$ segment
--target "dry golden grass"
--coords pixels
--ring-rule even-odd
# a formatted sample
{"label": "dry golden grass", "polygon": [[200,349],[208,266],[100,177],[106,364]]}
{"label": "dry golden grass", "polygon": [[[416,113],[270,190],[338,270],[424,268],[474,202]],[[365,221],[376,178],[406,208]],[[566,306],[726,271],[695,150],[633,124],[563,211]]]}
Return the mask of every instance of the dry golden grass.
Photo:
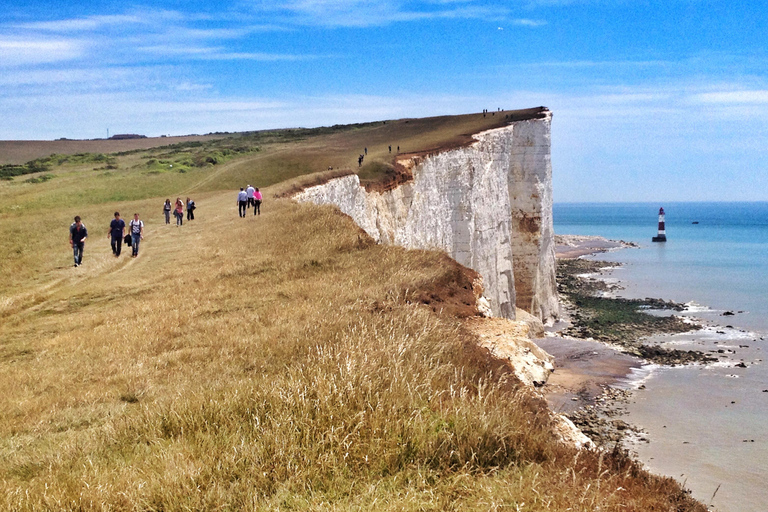
{"label": "dry golden grass", "polygon": [[[443,254],[375,245],[338,210],[270,199],[279,189],[266,189],[262,216],[237,217],[234,191],[197,193],[197,219],[180,227],[163,224],[158,198],[52,208],[34,202],[0,222],[0,234],[16,241],[1,250],[22,252],[7,269],[15,276],[1,288],[0,316],[0,509],[16,511],[59,510],[446,510],[704,511],[671,480],[650,476],[621,454],[580,453],[556,442],[543,401],[522,388],[504,363],[491,359],[456,318],[421,304],[425,289],[444,289],[460,268]],[[113,258],[105,232],[113,210],[119,207],[126,217],[139,210],[147,224],[139,258]],[[89,228],[83,267],[71,268],[65,229],[73,212],[80,213]],[[0,190],[0,209],[18,199],[15,188]]]}

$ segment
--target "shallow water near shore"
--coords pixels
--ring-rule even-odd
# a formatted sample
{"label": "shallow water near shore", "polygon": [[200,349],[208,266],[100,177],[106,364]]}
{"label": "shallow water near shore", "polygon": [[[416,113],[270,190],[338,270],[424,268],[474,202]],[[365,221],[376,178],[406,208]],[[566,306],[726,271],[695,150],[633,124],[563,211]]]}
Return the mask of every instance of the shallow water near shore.
{"label": "shallow water near shore", "polygon": [[[616,294],[628,298],[655,297],[688,304],[683,315],[705,323],[706,329],[690,333],[656,337],[650,340],[668,347],[700,350],[718,357],[719,363],[681,367],[647,367],[641,371],[633,371],[620,385],[627,388],[639,388],[639,378],[646,389],[638,389],[628,406],[625,420],[644,429],[650,442],[632,445],[639,458],[653,471],[674,477],[691,489],[696,498],[722,512],[768,510],[768,490],[764,484],[768,476],[768,429],[768,365],[763,361],[768,343],[768,203],[670,203],[662,204],[559,204],[554,207],[555,231],[559,234],[596,235],[640,243],[639,249],[626,249],[595,256],[599,259],[624,264],[609,275],[620,280],[624,288]],[[653,243],[659,206],[667,211],[667,243]]]}

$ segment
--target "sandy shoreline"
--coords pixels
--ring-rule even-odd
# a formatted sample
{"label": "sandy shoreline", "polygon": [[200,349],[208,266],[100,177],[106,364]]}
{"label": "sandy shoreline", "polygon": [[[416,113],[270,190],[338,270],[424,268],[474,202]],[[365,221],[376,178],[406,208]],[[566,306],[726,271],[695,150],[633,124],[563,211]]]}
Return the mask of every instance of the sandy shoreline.
{"label": "sandy shoreline", "polygon": [[609,240],[599,236],[571,235],[555,235],[555,251],[557,259],[572,259],[584,256],[608,252],[624,248],[636,248],[639,246],[632,242]]}
{"label": "sandy shoreline", "polygon": [[[763,414],[768,392],[768,381],[765,377],[763,335],[733,325],[744,311],[712,310],[692,302],[672,311],[654,313],[667,315],[671,313],[698,328],[686,332],[666,333],[659,331],[643,335],[642,344],[667,350],[694,351],[709,357],[708,361],[675,361],[649,365],[645,358],[623,353],[603,342],[564,336],[560,333],[581,314],[578,305],[570,304],[564,311],[564,321],[545,338],[537,339],[536,343],[555,358],[555,371],[541,390],[553,410],[566,414],[590,438],[609,449],[617,444],[628,450],[653,473],[675,477],[700,500],[719,512],[755,512],[763,510],[768,502],[768,491],[764,491],[764,471],[752,468],[768,455],[768,440],[761,423],[753,421]],[[579,257],[617,250],[625,245],[596,237],[564,236],[557,239],[557,259]],[[587,283],[581,291],[611,298],[623,287],[610,276],[597,272],[587,276],[576,274],[579,279],[598,281],[598,287]],[[600,280],[607,277],[609,282],[605,291],[601,292]],[[560,290],[572,290],[573,283]]]}
{"label": "sandy shoreline", "polygon": [[618,384],[629,378],[633,369],[642,368],[642,359],[623,353],[601,342],[567,337],[548,337],[533,340],[536,344],[555,358],[555,369],[543,389],[550,405],[556,412],[569,414],[587,405],[593,405],[604,392],[606,387]]}
{"label": "sandy shoreline", "polygon": [[[582,319],[580,306],[564,301],[562,311],[563,321],[552,328],[548,337],[536,339],[535,343],[554,357],[555,370],[542,390],[552,410],[565,414],[599,445],[621,441],[630,432],[641,434],[640,430],[617,418],[625,414],[624,408],[633,394],[626,389],[648,363],[648,357],[660,364],[673,366],[707,358],[707,354],[659,349],[657,345],[635,342],[615,346],[604,340],[564,335]],[[608,240],[598,236],[557,235],[555,239],[557,260],[569,260],[626,248],[637,248],[636,244],[623,241]],[[586,278],[569,279],[569,285],[558,284],[562,293],[574,286],[588,296],[597,293],[610,297],[619,286],[606,284],[600,277],[591,276]],[[623,333],[619,337],[646,339],[659,332],[658,327],[618,323],[614,328]],[[648,299],[661,308],[680,309],[680,305],[657,299]],[[575,332],[589,333],[588,328]],[[699,328],[691,323],[691,330]]]}
{"label": "sandy shoreline", "polygon": [[[641,366],[642,362],[639,358],[625,354],[601,342],[577,338],[558,336],[543,337],[533,341],[555,358],[555,370],[549,379],[543,390],[551,406],[555,411],[568,414],[593,403],[603,392],[606,387],[617,383],[628,376],[633,368]],[[622,241],[615,241],[596,236],[568,235],[555,235],[555,251],[557,260],[577,258],[635,246]],[[558,325],[552,330],[560,330],[564,325]],[[568,324],[567,317],[562,324]]]}

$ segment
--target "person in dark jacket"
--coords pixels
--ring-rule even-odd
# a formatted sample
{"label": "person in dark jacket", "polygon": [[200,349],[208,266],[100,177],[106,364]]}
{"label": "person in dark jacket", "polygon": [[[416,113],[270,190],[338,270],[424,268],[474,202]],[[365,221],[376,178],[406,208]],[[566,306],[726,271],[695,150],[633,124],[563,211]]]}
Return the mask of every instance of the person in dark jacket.
{"label": "person in dark jacket", "polygon": [[111,237],[111,246],[115,257],[119,257],[121,253],[121,247],[123,242],[123,238],[125,234],[125,223],[123,219],[121,219],[119,211],[114,213],[115,218],[111,221],[108,236]]}
{"label": "person in dark jacket", "polygon": [[188,197],[186,198],[187,214],[187,221],[194,220],[194,211],[196,208],[195,201]]}
{"label": "person in dark jacket", "polygon": [[70,227],[70,239],[69,237],[70,244],[73,250],[74,260],[74,266],[77,267],[81,265],[83,256],[84,244],[88,236],[86,227],[82,222],[80,216],[74,216],[74,222]]}

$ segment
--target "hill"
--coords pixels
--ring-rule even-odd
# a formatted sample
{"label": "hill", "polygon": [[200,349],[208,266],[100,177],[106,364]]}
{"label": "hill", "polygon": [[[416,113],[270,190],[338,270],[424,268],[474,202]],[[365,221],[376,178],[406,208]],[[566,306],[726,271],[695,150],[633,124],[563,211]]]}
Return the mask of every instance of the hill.
{"label": "hill", "polygon": [[[516,380],[508,364],[490,357],[465,326],[472,274],[440,253],[377,245],[334,208],[302,205],[273,197],[311,171],[349,165],[362,142],[371,156],[387,162],[389,141],[415,151],[458,139],[467,118],[422,121],[422,134],[412,129],[415,121],[340,128],[323,133],[260,134],[240,152],[220,146],[177,147],[111,156],[112,163],[95,163],[87,157],[50,164],[51,179],[31,183],[24,176],[0,183],[0,222],[2,275],[0,317],[0,507],[7,510],[243,510],[269,509],[484,510],[499,508],[539,510],[701,510],[673,480],[651,476],[620,452],[579,451],[559,441],[544,402]],[[140,212],[147,224],[139,258],[112,257],[106,234],[113,211]],[[163,224],[162,200],[193,194],[199,206],[195,220],[178,227]],[[266,189],[262,216],[237,217],[234,190],[248,182]],[[90,229],[83,266],[72,269],[66,228],[77,213]],[[218,152],[222,160],[194,166],[194,157]]]}

